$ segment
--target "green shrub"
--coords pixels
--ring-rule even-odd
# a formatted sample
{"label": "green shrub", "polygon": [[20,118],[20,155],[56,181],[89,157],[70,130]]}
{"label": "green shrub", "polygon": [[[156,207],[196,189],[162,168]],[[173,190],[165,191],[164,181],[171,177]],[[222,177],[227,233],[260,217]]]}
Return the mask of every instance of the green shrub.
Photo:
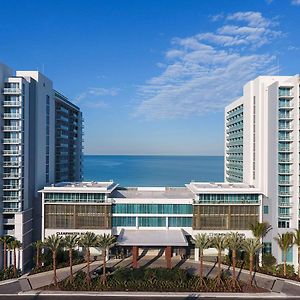
{"label": "green shrub", "polygon": [[15,277],[13,270],[13,266],[11,266],[7,268],[6,271],[2,270],[0,272],[0,281],[5,280],[16,278],[20,277],[21,275],[21,270],[17,269],[17,273]]}
{"label": "green shrub", "polygon": [[262,255],[262,271],[265,271],[270,273],[274,273],[276,269],[276,258],[270,253],[266,253]]}
{"label": "green shrub", "polygon": [[[287,273],[286,271],[287,275],[287,276],[292,277],[296,276],[295,275],[295,272],[294,267],[295,266],[287,264]],[[276,275],[283,276],[283,264],[280,264],[276,266]]]}

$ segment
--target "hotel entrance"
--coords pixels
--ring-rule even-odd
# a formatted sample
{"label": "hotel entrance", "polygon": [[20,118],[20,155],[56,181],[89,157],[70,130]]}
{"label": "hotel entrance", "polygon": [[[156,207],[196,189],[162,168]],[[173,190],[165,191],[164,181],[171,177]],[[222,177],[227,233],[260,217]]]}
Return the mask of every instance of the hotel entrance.
{"label": "hotel entrance", "polygon": [[128,255],[129,252],[132,256],[132,268],[138,268],[138,260],[146,255],[150,255],[154,257],[165,257],[167,269],[172,267],[171,260],[174,252],[180,254],[183,259],[186,254],[186,248],[188,247],[188,243],[184,234],[182,230],[128,230],[122,229],[117,241],[117,245],[125,250]]}

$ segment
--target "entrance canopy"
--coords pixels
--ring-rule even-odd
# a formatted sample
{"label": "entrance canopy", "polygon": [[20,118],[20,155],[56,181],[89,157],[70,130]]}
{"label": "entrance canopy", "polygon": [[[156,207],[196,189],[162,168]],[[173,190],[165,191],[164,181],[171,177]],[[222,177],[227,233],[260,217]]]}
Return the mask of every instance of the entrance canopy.
{"label": "entrance canopy", "polygon": [[143,246],[147,247],[164,246],[182,246],[180,247],[188,246],[188,243],[184,234],[182,230],[167,230],[169,229],[163,230],[130,230],[122,229],[119,236],[118,235],[117,244],[121,246],[138,246],[142,247]]}

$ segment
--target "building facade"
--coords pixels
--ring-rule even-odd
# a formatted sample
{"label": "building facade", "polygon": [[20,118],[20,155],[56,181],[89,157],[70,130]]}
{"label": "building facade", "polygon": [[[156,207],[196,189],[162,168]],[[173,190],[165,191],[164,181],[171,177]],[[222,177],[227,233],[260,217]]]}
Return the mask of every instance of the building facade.
{"label": "building facade", "polygon": [[[250,226],[253,222],[262,220],[262,195],[257,188],[240,183],[231,184],[219,183],[202,183],[192,182],[184,187],[148,187],[126,188],[120,187],[113,182],[81,182],[79,183],[61,183],[45,187],[41,190],[43,207],[43,223],[42,234],[43,239],[53,234],[64,236],[68,234],[82,234],[88,231],[92,231],[96,234],[108,233],[117,236],[124,235],[128,232],[142,232],[141,236],[147,236],[149,240],[146,245],[156,247],[156,243],[151,245],[151,236],[155,233],[153,237],[153,244],[158,235],[167,236],[169,232],[182,232],[188,242],[197,234],[205,232],[210,234],[234,232],[238,232],[248,237],[251,236]],[[193,248],[191,243],[189,248]]]}
{"label": "building facade", "polygon": [[[56,134],[56,111],[55,106],[56,100],[52,81],[38,71],[17,71],[14,75],[11,69],[0,63],[0,113],[1,132],[0,151],[0,172],[1,176],[0,187],[1,195],[0,206],[1,210],[0,219],[0,235],[11,235],[22,242],[21,253],[18,257],[17,266],[25,271],[32,264],[31,243],[35,240],[40,238],[41,218],[42,207],[38,191],[42,187],[55,181],[57,153],[55,145],[58,138]],[[8,255],[8,265],[13,264],[12,255]],[[76,161],[76,169],[80,175],[79,165]],[[81,136],[77,142],[81,144]]]}
{"label": "building facade", "polygon": [[[280,264],[282,260],[282,254],[277,243],[274,239],[279,233],[298,229],[299,225],[299,141],[299,111],[300,107],[299,96],[299,75],[295,76],[261,76],[247,83],[244,87],[243,96],[225,108],[225,181],[230,182],[237,182],[241,181],[249,185],[253,185],[261,191],[264,196],[263,207],[263,220],[269,222],[273,228],[264,239],[266,248],[271,249]],[[296,246],[288,253],[288,262],[297,265]]]}

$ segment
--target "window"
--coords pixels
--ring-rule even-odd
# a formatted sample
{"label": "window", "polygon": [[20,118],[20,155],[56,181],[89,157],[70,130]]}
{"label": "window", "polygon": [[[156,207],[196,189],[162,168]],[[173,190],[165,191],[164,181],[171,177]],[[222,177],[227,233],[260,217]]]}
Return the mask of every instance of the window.
{"label": "window", "polygon": [[264,242],[263,244],[263,248],[262,250],[263,254],[271,254],[272,252],[272,243],[268,242]]}
{"label": "window", "polygon": [[[294,248],[290,247],[287,252],[287,258],[286,256],[287,263],[292,263],[293,261],[293,249]],[[283,252],[282,253],[282,262],[284,261]]]}
{"label": "window", "polygon": [[289,228],[289,220],[279,220],[278,223],[278,228]]}
{"label": "window", "polygon": [[264,214],[268,214],[269,212],[269,206],[263,206],[263,212]]}

